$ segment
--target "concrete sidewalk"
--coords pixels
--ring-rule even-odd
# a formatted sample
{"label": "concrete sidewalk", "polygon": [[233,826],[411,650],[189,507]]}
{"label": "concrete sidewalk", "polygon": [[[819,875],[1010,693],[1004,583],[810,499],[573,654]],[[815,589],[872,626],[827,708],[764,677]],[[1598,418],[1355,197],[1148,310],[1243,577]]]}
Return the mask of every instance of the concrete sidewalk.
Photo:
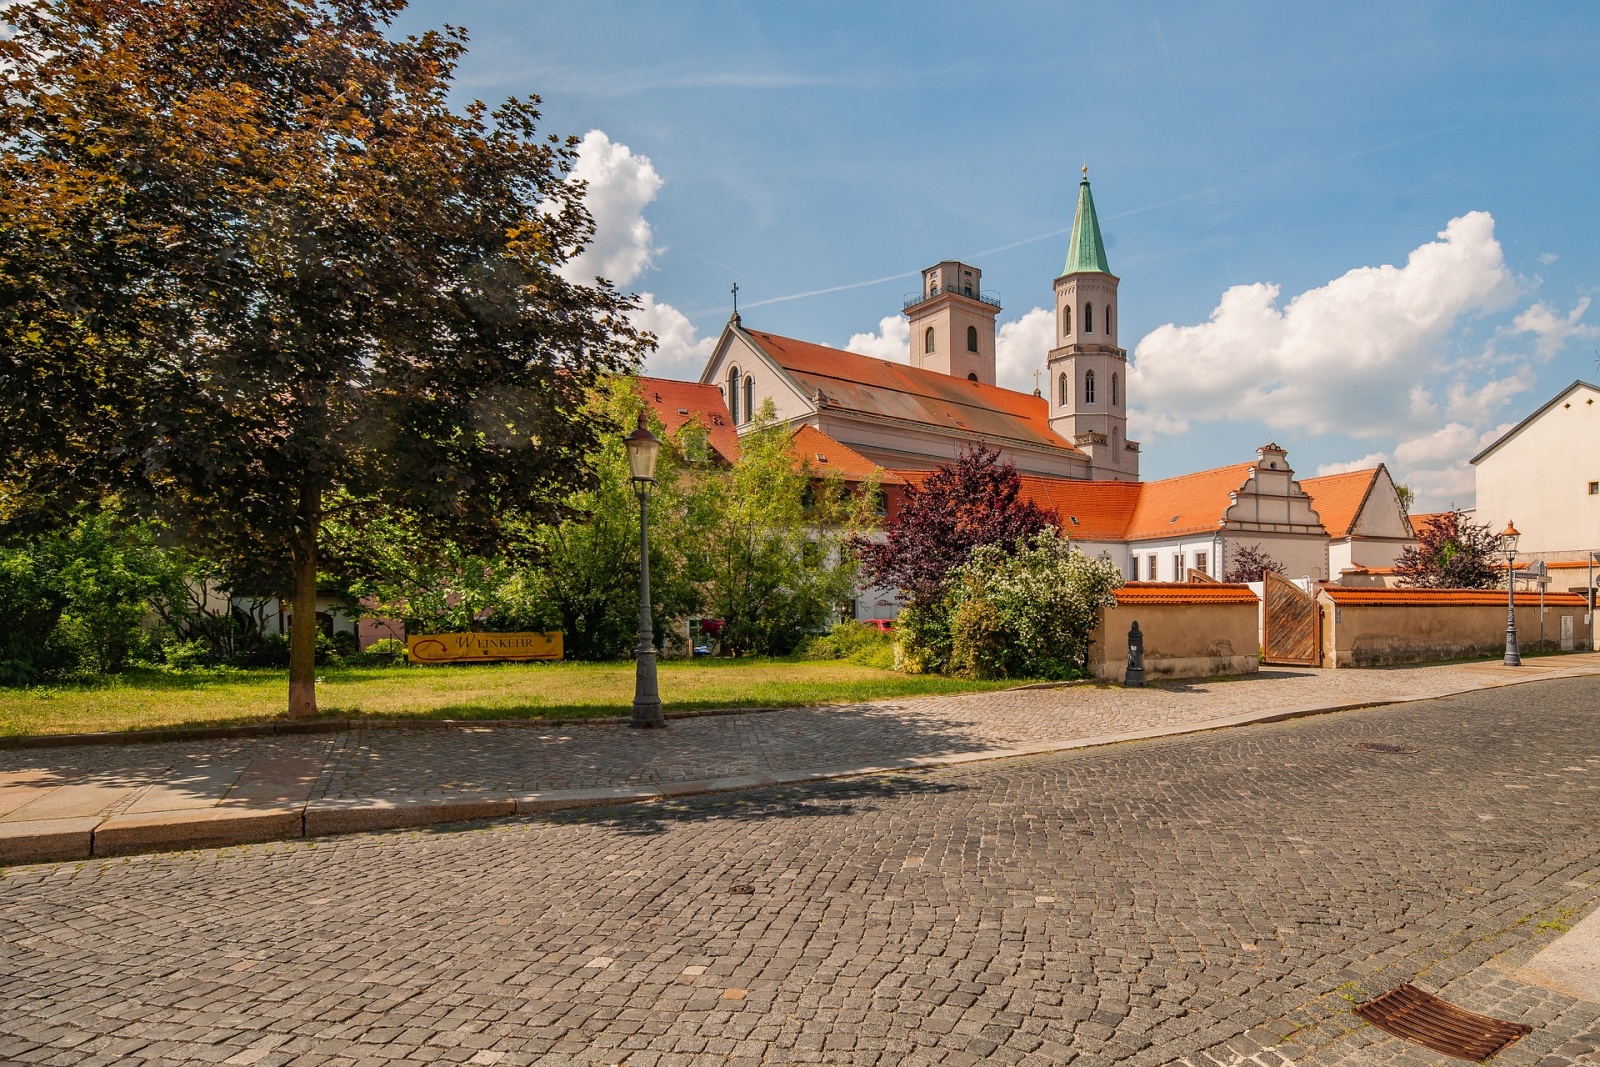
{"label": "concrete sidewalk", "polygon": [[396,828],[637,801],[1074,749],[1363,707],[1428,699],[1531,681],[1600,674],[1600,652],[1534,659],[1518,669],[1483,663],[1372,670],[1264,669],[1259,676],[1128,690],[1097,686],[1027,690],[674,720],[666,731],[631,731],[615,723],[512,722],[411,725],[372,723],[333,733],[216,737],[156,743],[120,742],[0,751],[0,865]]}

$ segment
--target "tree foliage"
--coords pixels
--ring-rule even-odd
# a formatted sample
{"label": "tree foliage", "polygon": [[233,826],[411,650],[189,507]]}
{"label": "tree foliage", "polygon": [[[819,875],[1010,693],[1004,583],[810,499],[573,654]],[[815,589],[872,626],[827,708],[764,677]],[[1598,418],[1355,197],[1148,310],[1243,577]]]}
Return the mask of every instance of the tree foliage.
{"label": "tree foliage", "polygon": [[579,187],[565,181],[574,142],[540,136],[536,98],[452,110],[447,99],[466,36],[456,29],[390,39],[400,0],[172,0],[21,0],[6,10],[14,35],[0,45],[6,77],[0,96],[0,520],[43,521],[112,490],[220,563],[234,586],[294,595],[290,713],[313,714],[314,601],[325,501],[338,492],[412,519],[420,532],[487,554],[511,519],[550,520],[570,493],[593,483],[586,462],[600,444],[583,404],[598,375],[630,365],[641,343],[624,318],[631,304],[604,282],[569,284],[557,270],[593,236]]}
{"label": "tree foliage", "polygon": [[1503,539],[1486,524],[1472,523],[1460,510],[1452,510],[1429,517],[1418,532],[1418,544],[1404,549],[1394,565],[1400,585],[1407,587],[1485,589],[1502,585],[1504,572],[1498,561],[1503,550]]}
{"label": "tree foliage", "polygon": [[1230,549],[1223,581],[1231,583],[1242,583],[1262,581],[1266,572],[1285,573],[1284,565],[1267,552],[1258,543],[1250,546],[1237,546]]}
{"label": "tree foliage", "polygon": [[835,477],[818,478],[808,464],[795,458],[788,429],[776,423],[770,400],[757,415],[754,428],[740,438],[740,458],[730,469],[710,472],[698,478],[699,489],[690,504],[697,537],[690,550],[704,554],[704,611],[723,622],[720,640],[724,651],[734,654],[787,655],[808,631],[821,630],[854,590],[857,562],[849,548],[875,524],[871,505],[877,494],[876,481],[851,489]]}
{"label": "tree foliage", "polygon": [[899,589],[909,606],[930,609],[946,594],[953,572],[967,562],[976,548],[987,545],[1006,551],[1035,534],[1056,524],[1056,515],[1021,497],[1021,481],[1010,461],[1001,462],[999,450],[976,443],[962,451],[955,462],[936,469],[920,486],[906,485],[903,505],[887,529],[887,537],[879,543],[858,539],[855,543],[866,577],[875,584]]}

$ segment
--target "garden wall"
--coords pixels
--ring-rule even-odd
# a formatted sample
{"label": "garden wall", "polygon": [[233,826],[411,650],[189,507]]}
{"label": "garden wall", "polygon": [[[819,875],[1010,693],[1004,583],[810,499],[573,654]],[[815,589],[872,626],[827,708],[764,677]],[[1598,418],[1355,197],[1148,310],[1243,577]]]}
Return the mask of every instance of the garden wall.
{"label": "garden wall", "polygon": [[1102,610],[1099,623],[1091,639],[1090,668],[1096,679],[1120,684],[1125,675],[1128,631],[1136,620],[1144,636],[1146,679],[1207,677],[1253,673],[1259,670],[1258,619],[1260,602],[1247,586],[1226,584],[1130,583],[1116,590],[1117,605]]}
{"label": "garden wall", "polygon": [[[1505,591],[1354,588],[1329,585],[1319,589],[1318,601],[1322,614],[1323,666],[1343,668],[1377,666],[1496,655],[1504,651],[1507,611]],[[1586,650],[1593,647],[1584,597],[1569,593],[1547,593],[1543,601],[1544,650]],[[1541,609],[1538,592],[1516,593],[1516,621],[1520,649],[1530,652],[1540,650]]]}

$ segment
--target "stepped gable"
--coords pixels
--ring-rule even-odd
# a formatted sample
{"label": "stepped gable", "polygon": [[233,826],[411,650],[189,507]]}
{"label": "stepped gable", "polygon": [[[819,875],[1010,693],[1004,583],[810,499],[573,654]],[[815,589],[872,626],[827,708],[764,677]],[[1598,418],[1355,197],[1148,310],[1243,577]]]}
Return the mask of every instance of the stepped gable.
{"label": "stepped gable", "polygon": [[1040,397],[760,331],[745,329],[744,333],[809,395],[823,394],[826,409],[931,426],[987,439],[1015,441],[1081,455],[1080,451],[1049,428],[1047,402]]}

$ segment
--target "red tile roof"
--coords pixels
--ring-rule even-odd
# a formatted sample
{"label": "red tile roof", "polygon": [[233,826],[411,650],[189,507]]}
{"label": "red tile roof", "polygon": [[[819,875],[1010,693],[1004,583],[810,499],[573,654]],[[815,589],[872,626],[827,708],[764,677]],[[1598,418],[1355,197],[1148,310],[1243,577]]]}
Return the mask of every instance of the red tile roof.
{"label": "red tile roof", "polygon": [[1353,526],[1376,481],[1379,468],[1371,468],[1321,477],[1300,480],[1301,488],[1311,497],[1313,505],[1330,537],[1341,538],[1349,536]]}
{"label": "red tile roof", "polygon": [[[1319,587],[1338,605],[1371,606],[1483,606],[1506,607],[1507,598],[1504,590],[1432,589],[1390,589],[1371,587],[1347,587],[1325,584]],[[1566,606],[1583,606],[1586,602],[1581,594],[1546,592],[1544,602],[1547,607]],[[1522,606],[1537,606],[1540,602],[1539,593],[1518,591],[1515,602]]]}
{"label": "red tile roof", "polygon": [[667,433],[675,434],[692,420],[697,420],[706,431],[708,445],[729,464],[738,460],[739,452],[738,436],[720,389],[714,385],[640,376],[636,380],[644,399],[661,420]]}
{"label": "red tile roof", "polygon": [[1229,494],[1241,488],[1248,478],[1254,464],[1243,463],[1144,484],[1125,535],[1127,540],[1152,539],[1215,530],[1232,502]]}
{"label": "red tile roof", "polygon": [[1238,604],[1259,605],[1259,599],[1247,585],[1220,583],[1168,583],[1135,582],[1126,584],[1114,591],[1118,605],[1165,604]]}
{"label": "red tile roof", "polygon": [[[1059,516],[1060,529],[1073,540],[1094,541],[1117,541],[1122,539],[1136,502],[1143,487],[1142,483],[1098,481],[1020,474],[1020,496]],[[905,482],[921,487],[933,472],[925,470],[896,470],[895,474]]]}
{"label": "red tile roof", "polygon": [[1428,522],[1450,513],[1423,513],[1409,515],[1410,524],[1414,532],[1421,535]]}
{"label": "red tile roof", "polygon": [[859,483],[877,474],[882,484],[902,484],[902,477],[892,472],[886,471],[840,442],[807,424],[803,424],[794,431],[791,446],[797,461],[808,464],[812,473],[820,477],[834,475],[846,482]]}
{"label": "red tile roof", "polygon": [[759,331],[745,329],[744,333],[812,397],[820,391],[828,407],[941,428],[988,439],[1005,439],[1082,455],[1075,447],[1048,427],[1048,403],[1041,397]]}

